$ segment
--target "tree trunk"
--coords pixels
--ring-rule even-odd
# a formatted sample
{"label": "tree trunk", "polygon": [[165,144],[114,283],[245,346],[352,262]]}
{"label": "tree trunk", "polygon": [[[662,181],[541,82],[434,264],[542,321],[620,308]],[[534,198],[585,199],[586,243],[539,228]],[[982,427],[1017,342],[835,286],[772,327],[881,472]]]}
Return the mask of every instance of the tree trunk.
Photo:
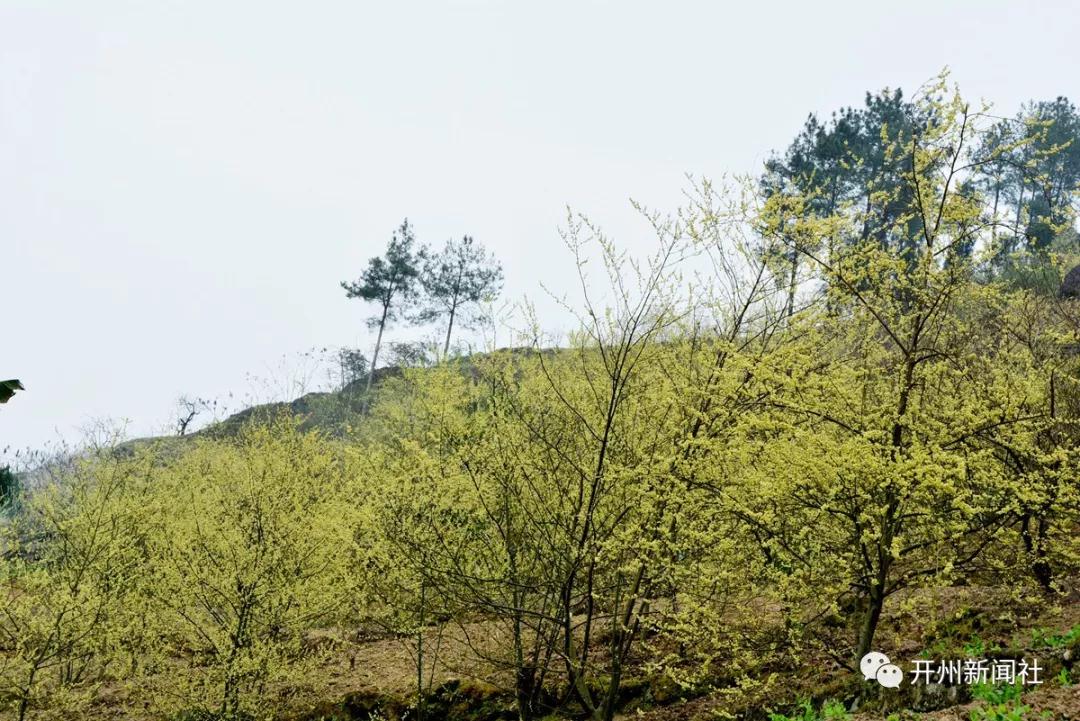
{"label": "tree trunk", "polygon": [[504,511],[504,522],[507,529],[507,554],[510,577],[516,582],[512,588],[513,618],[513,641],[515,665],[515,694],[519,721],[530,721],[533,714],[533,707],[536,695],[537,669],[533,663],[526,663],[524,651],[524,604],[523,593],[516,584],[519,578],[518,572],[516,547],[511,539],[511,516],[509,511]]}
{"label": "tree trunk", "polygon": [[[855,661],[856,667],[864,655],[870,651],[883,606],[886,588],[892,563],[891,550],[893,539],[899,530],[899,525],[895,519],[900,504],[894,493],[890,493],[887,509],[882,524],[880,537],[876,542],[877,567],[876,572],[871,561],[866,569],[869,585],[867,598],[858,636]],[[917,317],[913,322],[910,351],[905,362],[904,382],[897,405],[897,419],[904,418],[908,407],[911,393],[915,386],[914,374],[917,361],[914,353],[918,350],[921,331],[921,321]],[[892,461],[896,461],[905,444],[903,423],[899,420],[893,423],[890,442]]]}
{"label": "tree trunk", "polygon": [[533,712],[532,707],[536,693],[536,668],[524,663],[522,658],[518,663],[518,667],[515,672],[515,692],[519,721],[530,721]]}
{"label": "tree trunk", "polygon": [[369,406],[369,401],[373,378],[379,353],[389,307],[389,303],[384,303],[382,315],[380,319],[378,334],[369,371],[360,413],[366,414]]}
{"label": "tree trunk", "polygon": [[[1044,516],[1035,517],[1030,511],[1024,515],[1021,524],[1021,536],[1026,553],[1031,561],[1030,571],[1043,590],[1047,592],[1051,591],[1053,578],[1052,570],[1046,556],[1046,544],[1047,524]],[[1033,535],[1031,527],[1034,520],[1037,527],[1036,534]]]}
{"label": "tree trunk", "polygon": [[447,330],[445,338],[443,353],[443,360],[445,361],[448,356],[448,352],[450,344],[452,330],[456,312],[456,303],[454,303],[450,310]]}
{"label": "tree trunk", "polygon": [[999,203],[1001,188],[1001,183],[999,180],[995,185],[995,189],[992,212],[993,224],[991,228],[991,247],[994,248],[994,253],[997,253],[996,244],[998,227],[998,222],[997,218]]}
{"label": "tree trunk", "polygon": [[423,721],[424,715],[424,701],[423,668],[424,661],[423,652],[423,636],[425,617],[426,589],[426,580],[422,580],[421,585],[419,619],[417,635],[417,686],[418,698],[417,700],[418,720]]}
{"label": "tree trunk", "polygon": [[1023,201],[1025,188],[1025,184],[1022,182],[1021,184],[1017,202],[1015,219],[1013,233],[1014,231],[1014,242],[1016,242],[1020,235],[1019,231],[1023,207]]}
{"label": "tree trunk", "polygon": [[794,309],[797,285],[798,251],[793,249],[790,264],[791,265],[787,301],[786,315],[790,322]]}
{"label": "tree trunk", "polygon": [[1048,593],[1053,590],[1053,573],[1046,553],[1048,525],[1047,516],[1041,513],[1038,518],[1037,529],[1037,537],[1035,561],[1033,565],[1033,572],[1041,587]]}
{"label": "tree trunk", "polygon": [[20,701],[18,709],[18,721],[24,721],[29,707],[30,697],[31,692],[38,669],[38,665],[36,663],[31,669],[25,690]]}
{"label": "tree trunk", "polygon": [[856,665],[868,653],[872,650],[873,640],[883,607],[884,596],[883,589],[875,583],[871,588],[864,611],[860,628],[856,652]]}

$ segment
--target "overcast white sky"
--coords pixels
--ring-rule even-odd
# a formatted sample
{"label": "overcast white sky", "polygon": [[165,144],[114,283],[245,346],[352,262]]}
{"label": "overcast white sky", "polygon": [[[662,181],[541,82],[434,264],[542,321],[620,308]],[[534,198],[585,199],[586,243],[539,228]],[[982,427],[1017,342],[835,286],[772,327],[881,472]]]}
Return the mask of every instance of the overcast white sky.
{"label": "overcast white sky", "polygon": [[[686,174],[756,173],[771,149],[784,147],[811,111],[826,113],[885,86],[914,89],[947,65],[967,96],[987,98],[1010,115],[1027,98],[1080,97],[1080,10],[1071,2],[954,1],[850,2],[349,2],[0,0],[0,303],[3,309],[0,377],[20,377],[29,390],[0,410],[0,446],[38,446],[100,417],[129,418],[133,435],[160,430],[178,394],[250,393],[246,374],[271,374],[281,356],[324,345],[369,345],[361,303],[346,300],[337,282],[356,276],[406,215],[422,240],[434,243],[468,232],[496,251],[505,266],[508,296],[542,298],[539,282],[570,292],[569,263],[557,233],[567,204],[587,213],[630,249],[648,250],[649,231],[628,206],[630,197],[667,211],[677,206]],[[564,322],[547,303],[540,304],[553,328]]]}

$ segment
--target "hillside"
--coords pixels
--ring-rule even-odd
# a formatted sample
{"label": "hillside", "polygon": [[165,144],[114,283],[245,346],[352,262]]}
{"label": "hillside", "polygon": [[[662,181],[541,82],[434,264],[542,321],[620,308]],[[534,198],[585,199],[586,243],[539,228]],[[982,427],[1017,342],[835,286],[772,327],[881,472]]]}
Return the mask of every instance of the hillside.
{"label": "hillside", "polygon": [[[968,718],[972,721],[1077,721],[1080,615],[1080,299],[1058,291],[1060,273],[1079,253],[1069,201],[1010,208],[999,196],[1065,172],[1045,157],[1070,148],[1034,133],[1048,124],[1023,123],[1023,144],[1004,141],[1006,127],[969,104],[942,74],[911,100],[887,90],[821,125],[811,121],[788,155],[771,159],[763,181],[722,189],[703,180],[671,223],[651,215],[657,250],[636,263],[585,220],[571,217],[563,239],[574,259],[582,294],[558,350],[507,349],[407,370],[382,368],[370,397],[357,385],[247,409],[195,434],[88,449],[48,469],[55,484],[24,496],[0,540],[0,720],[108,718],[148,721],[613,721],[634,717],[696,721],[843,721]],[[414,318],[417,279],[450,305],[426,306],[415,320],[446,319],[443,349],[449,346],[468,263],[430,262],[406,222],[345,294],[375,307],[376,357],[386,329]],[[987,175],[1004,154],[1042,172],[1037,178]],[[1048,109],[1080,117],[1063,99],[1025,109],[1023,119]],[[516,342],[537,344],[542,320],[531,318]],[[1042,142],[1038,156],[1015,153]]]}

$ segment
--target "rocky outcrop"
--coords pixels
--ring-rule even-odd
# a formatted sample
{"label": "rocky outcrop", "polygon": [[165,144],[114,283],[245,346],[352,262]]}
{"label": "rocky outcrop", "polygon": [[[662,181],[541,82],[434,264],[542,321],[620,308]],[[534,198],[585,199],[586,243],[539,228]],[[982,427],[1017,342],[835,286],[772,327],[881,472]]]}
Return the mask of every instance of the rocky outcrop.
{"label": "rocky outcrop", "polygon": [[1059,295],[1064,298],[1080,298],[1080,264],[1070,270],[1065,276],[1060,287]]}

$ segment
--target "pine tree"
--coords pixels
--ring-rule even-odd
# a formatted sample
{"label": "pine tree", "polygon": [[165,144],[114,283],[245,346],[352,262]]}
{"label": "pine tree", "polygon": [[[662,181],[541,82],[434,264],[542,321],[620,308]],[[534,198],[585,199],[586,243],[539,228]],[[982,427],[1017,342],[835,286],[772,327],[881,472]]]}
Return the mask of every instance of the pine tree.
{"label": "pine tree", "polygon": [[345,290],[348,298],[359,298],[364,301],[378,304],[379,311],[368,320],[368,328],[378,328],[378,333],[366,384],[363,410],[366,411],[384,332],[388,325],[398,318],[407,304],[415,298],[420,265],[425,255],[423,249],[414,250],[415,238],[412,228],[406,218],[399,228],[394,232],[384,255],[372,258],[358,280],[354,282],[343,281],[341,285]]}
{"label": "pine tree", "polygon": [[12,379],[10,380],[0,381],[0,403],[5,403],[14,396],[16,391],[25,390],[25,389],[18,379]]}
{"label": "pine tree", "polygon": [[424,307],[418,317],[420,321],[434,321],[443,316],[448,317],[443,352],[444,359],[448,354],[454,325],[464,307],[497,295],[501,290],[503,275],[501,266],[487,250],[470,236],[465,235],[460,242],[451,239],[447,242],[442,251],[428,258],[421,273],[421,281],[426,298]]}

